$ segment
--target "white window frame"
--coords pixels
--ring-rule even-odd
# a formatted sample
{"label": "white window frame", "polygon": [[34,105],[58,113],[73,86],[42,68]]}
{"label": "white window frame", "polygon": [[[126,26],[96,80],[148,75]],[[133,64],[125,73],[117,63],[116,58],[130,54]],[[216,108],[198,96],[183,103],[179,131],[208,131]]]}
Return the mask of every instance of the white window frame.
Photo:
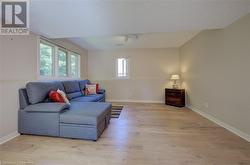
{"label": "white window frame", "polygon": [[[38,46],[38,78],[41,79],[76,79],[80,79],[81,77],[81,58],[80,54],[77,53],[72,51],[68,50],[65,48],[56,44],[54,44],[43,39],[39,39]],[[41,65],[40,60],[40,43],[42,43],[53,47],[52,58],[52,76],[44,76],[40,75],[40,69]],[[58,67],[59,63],[58,58],[58,51],[59,49],[66,52],[67,60],[67,76],[59,76],[58,73]],[[79,56],[78,57],[78,75],[76,76],[72,76],[71,73],[71,60],[70,58],[71,54]]]}
{"label": "white window frame", "polygon": [[[130,65],[129,58],[124,57],[120,57],[116,59],[116,78],[119,79],[129,79],[130,71]],[[126,70],[127,75],[125,76],[119,76],[118,73],[118,60],[121,59],[125,59],[126,61],[126,66],[127,70],[126,68],[127,72]]]}

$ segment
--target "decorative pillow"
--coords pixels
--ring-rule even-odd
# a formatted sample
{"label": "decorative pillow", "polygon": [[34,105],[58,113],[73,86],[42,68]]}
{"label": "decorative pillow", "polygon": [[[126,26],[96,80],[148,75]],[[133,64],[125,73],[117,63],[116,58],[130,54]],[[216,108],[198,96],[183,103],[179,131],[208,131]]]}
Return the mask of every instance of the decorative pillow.
{"label": "decorative pillow", "polygon": [[97,94],[97,85],[95,84],[87,84],[86,87],[85,95],[90,95]]}
{"label": "decorative pillow", "polygon": [[59,102],[64,103],[65,102],[62,96],[56,91],[50,91],[49,95],[49,99],[53,102]]}
{"label": "decorative pillow", "polygon": [[100,86],[97,82],[96,87],[96,92],[97,94],[100,89]]}
{"label": "decorative pillow", "polygon": [[67,97],[66,96],[66,95],[62,90],[58,89],[57,92],[58,93],[60,94],[66,104],[70,104],[70,103]]}
{"label": "decorative pillow", "polygon": [[97,94],[100,88],[98,87],[100,87],[98,83],[92,83],[88,85],[96,85],[96,92]]}

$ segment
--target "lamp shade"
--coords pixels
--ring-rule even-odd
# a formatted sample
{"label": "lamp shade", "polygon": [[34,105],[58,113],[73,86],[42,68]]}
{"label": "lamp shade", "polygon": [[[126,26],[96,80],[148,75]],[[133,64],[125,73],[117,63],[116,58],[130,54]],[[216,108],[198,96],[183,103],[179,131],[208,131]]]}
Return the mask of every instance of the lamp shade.
{"label": "lamp shade", "polygon": [[174,75],[172,75],[170,79],[173,80],[179,80],[180,78],[180,76],[176,74]]}

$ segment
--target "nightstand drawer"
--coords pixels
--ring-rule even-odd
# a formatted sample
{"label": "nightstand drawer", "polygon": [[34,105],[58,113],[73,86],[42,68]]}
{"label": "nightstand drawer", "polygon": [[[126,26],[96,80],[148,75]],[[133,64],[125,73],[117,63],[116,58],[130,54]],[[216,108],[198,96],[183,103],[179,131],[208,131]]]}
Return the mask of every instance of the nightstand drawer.
{"label": "nightstand drawer", "polygon": [[181,98],[169,97],[166,99],[166,101],[171,102],[181,102],[182,99]]}
{"label": "nightstand drawer", "polygon": [[181,96],[181,93],[172,92],[168,92],[167,94],[166,92],[166,96],[169,96],[172,97],[170,96],[177,97]]}
{"label": "nightstand drawer", "polygon": [[180,107],[184,107],[185,105],[185,90],[183,89],[165,89],[165,102],[168,106],[169,105]]}

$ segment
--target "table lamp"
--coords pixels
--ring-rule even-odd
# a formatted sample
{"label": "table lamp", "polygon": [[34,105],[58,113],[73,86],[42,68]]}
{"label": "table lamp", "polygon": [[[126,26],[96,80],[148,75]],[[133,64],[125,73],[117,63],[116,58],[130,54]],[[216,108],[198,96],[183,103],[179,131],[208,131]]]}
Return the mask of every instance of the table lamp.
{"label": "table lamp", "polygon": [[177,74],[173,74],[175,75],[171,75],[170,81],[171,80],[174,82],[173,87],[174,89],[178,89],[179,87],[177,83],[178,80],[180,80],[180,76]]}

